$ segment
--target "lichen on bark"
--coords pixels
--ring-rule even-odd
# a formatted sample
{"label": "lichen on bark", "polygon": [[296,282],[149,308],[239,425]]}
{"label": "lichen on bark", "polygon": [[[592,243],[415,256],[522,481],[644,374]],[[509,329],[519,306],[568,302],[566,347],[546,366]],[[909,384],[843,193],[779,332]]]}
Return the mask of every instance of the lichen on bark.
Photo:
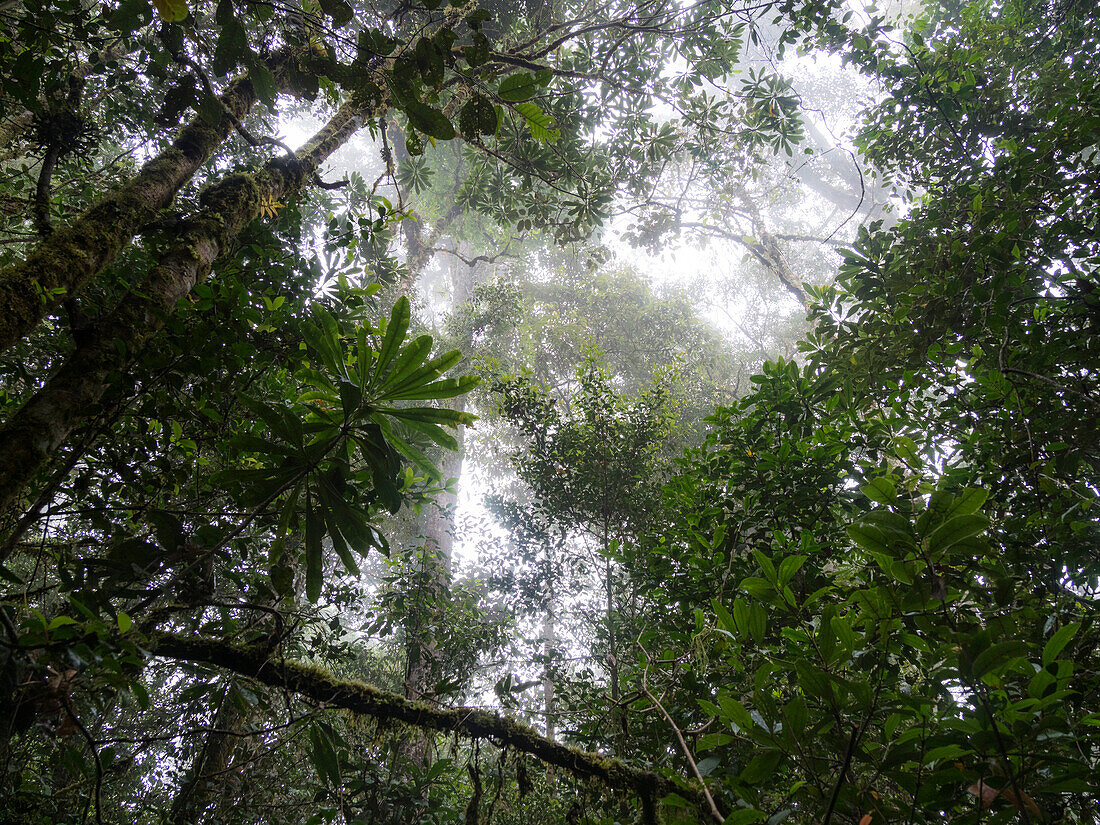
{"label": "lichen on bark", "polygon": [[43,386],[0,427],[0,514],[6,514],[20,492],[65,441],[76,425],[91,415],[112,377],[123,370],[161,327],[178,302],[209,274],[217,258],[227,250],[240,230],[260,215],[261,203],[281,200],[305,186],[325,159],[357,130],[369,113],[347,103],[305,146],[297,157],[275,157],[256,173],[233,172],[202,191],[198,213],[182,221],[148,277],[99,320],[85,343],[72,353]]}
{"label": "lichen on bark", "polygon": [[613,791],[630,794],[642,801],[644,822],[655,822],[655,801],[673,792],[694,803],[702,814],[711,819],[703,794],[693,785],[679,783],[653,771],[635,767],[620,759],[601,755],[549,740],[527,725],[484,710],[469,708],[442,708],[400,696],[360,681],[339,679],[319,667],[294,661],[270,659],[266,648],[237,645],[220,640],[155,632],[150,636],[148,648],[155,656],[212,665],[276,688],[288,690],[332,708],[339,708],[381,720],[404,723],[422,730],[448,732],[509,747],[572,773],[579,778],[597,780]]}
{"label": "lichen on bark", "polygon": [[[135,177],[98,201],[69,225],[54,232],[35,247],[24,260],[0,272],[0,305],[6,309],[0,319],[0,350],[7,348],[33,330],[53,305],[81,290],[94,276],[121,253],[141,227],[152,220],[160,210],[168,206],[182,186],[187,183],[239,121],[250,111],[257,98],[251,82],[246,74],[232,81],[220,98],[224,113],[215,124],[208,123],[198,115],[182,128],[170,146],[146,163]],[[285,83],[288,52],[280,52],[268,61],[278,83]]]}

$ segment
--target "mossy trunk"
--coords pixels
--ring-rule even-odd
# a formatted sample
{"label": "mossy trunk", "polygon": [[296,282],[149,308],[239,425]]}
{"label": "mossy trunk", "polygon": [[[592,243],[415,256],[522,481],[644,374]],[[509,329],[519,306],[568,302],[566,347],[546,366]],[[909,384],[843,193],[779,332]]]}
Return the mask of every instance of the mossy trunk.
{"label": "mossy trunk", "polygon": [[216,666],[231,673],[251,678],[263,684],[313,700],[331,708],[340,708],[378,720],[407,724],[418,730],[447,732],[475,739],[492,741],[499,747],[508,747],[565,770],[580,778],[600,781],[613,791],[635,795],[644,801],[658,799],[674,792],[696,805],[701,819],[710,819],[708,803],[698,787],[683,780],[675,781],[655,772],[637,768],[621,760],[550,741],[529,726],[486,711],[466,707],[446,709],[411,700],[362,682],[339,679],[314,666],[285,660],[269,659],[266,649],[233,644],[220,640],[155,632],[144,647],[157,656]]}
{"label": "mossy trunk", "polygon": [[164,323],[179,301],[208,275],[216,259],[227,250],[240,230],[259,215],[262,203],[282,200],[311,180],[320,164],[355,132],[370,114],[356,104],[346,104],[296,156],[275,158],[256,174],[231,174],[202,192],[200,211],[183,223],[175,238],[146,279],[96,324],[89,337],[0,429],[0,513],[6,514],[17,495],[68,437],[74,428],[88,420],[112,379],[132,361]]}
{"label": "mossy trunk", "polygon": [[[211,156],[237,122],[246,116],[256,101],[256,95],[248,75],[234,79],[220,98],[224,113],[214,125],[197,116],[188,123],[168,148],[147,162],[136,176],[96,203],[68,226],[55,232],[36,246],[24,261],[0,271],[0,307],[5,308],[0,318],[0,350],[6,349],[31,332],[53,306],[77,292],[121,253],[140,229],[171,203],[177,192]],[[285,51],[268,60],[277,83],[284,86],[290,57]]]}

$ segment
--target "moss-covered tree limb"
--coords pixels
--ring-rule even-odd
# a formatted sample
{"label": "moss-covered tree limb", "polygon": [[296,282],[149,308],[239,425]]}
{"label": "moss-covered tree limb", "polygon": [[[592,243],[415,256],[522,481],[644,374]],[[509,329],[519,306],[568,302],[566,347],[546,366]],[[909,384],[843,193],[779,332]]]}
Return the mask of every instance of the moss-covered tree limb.
{"label": "moss-covered tree limb", "polygon": [[354,101],[343,106],[323,128],[293,157],[276,157],[255,174],[233,173],[207,188],[200,197],[201,209],[182,223],[173,240],[142,284],[128,294],[87,333],[87,338],[45,383],[0,429],[0,513],[6,513],[19,492],[94,409],[114,377],[124,370],[162,327],[177,303],[208,275],[216,259],[230,247],[237,233],[260,214],[262,204],[283,200],[309,182],[325,159],[359,129],[373,111]]}
{"label": "moss-covered tree limb", "polygon": [[[97,202],[72,223],[38,244],[24,260],[0,272],[0,351],[7,348],[32,331],[54,304],[77,292],[124,249],[138,231],[171,202],[177,192],[211,156],[236,123],[245,117],[257,100],[251,80],[245,75],[233,80],[220,98],[223,108],[218,122],[212,125],[197,116],[181,129],[171,146],[147,162],[136,176]],[[289,51],[280,52],[267,62],[280,87],[286,84]]]}
{"label": "moss-covered tree limb", "polygon": [[222,640],[155,632],[150,638],[148,648],[154,654],[161,657],[215,666],[275,688],[284,689],[334,708],[339,708],[379,720],[403,723],[423,730],[453,733],[476,739],[488,740],[532,756],[547,764],[564,769],[581,778],[598,780],[613,790],[638,796],[646,805],[673,792],[688,799],[703,812],[708,811],[706,800],[696,788],[679,784],[660,774],[632,766],[621,760],[585,751],[547,739],[528,726],[487,711],[468,708],[447,709],[408,699],[363,682],[339,679],[319,668],[298,662],[269,659],[267,649],[232,644]]}

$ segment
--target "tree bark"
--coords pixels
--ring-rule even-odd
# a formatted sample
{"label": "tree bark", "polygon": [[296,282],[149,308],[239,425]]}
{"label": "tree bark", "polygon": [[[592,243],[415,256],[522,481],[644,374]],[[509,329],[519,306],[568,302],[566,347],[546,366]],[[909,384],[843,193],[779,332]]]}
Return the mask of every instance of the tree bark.
{"label": "tree bark", "polygon": [[[416,700],[431,698],[438,671],[440,653],[437,635],[446,615],[445,603],[451,580],[457,494],[443,490],[426,512],[420,528],[425,542],[421,550],[423,607],[419,611],[419,621],[406,627],[406,667],[403,688],[406,697]],[[452,312],[466,302],[472,290],[474,275],[472,266],[459,270],[460,263],[453,261],[451,267],[452,291]],[[464,456],[464,427],[456,432],[457,450],[444,452],[440,469],[444,481],[461,478]],[[406,740],[405,755],[416,764],[427,764],[431,740],[421,733]],[[459,396],[449,405],[460,413],[466,409],[466,396]],[[416,250],[421,267],[431,258],[433,251]],[[466,339],[458,343],[459,348],[467,351],[473,339]],[[418,277],[420,270],[411,270]]]}
{"label": "tree bark", "polygon": [[552,673],[552,663],[556,649],[556,635],[553,614],[553,596],[543,618],[540,632],[545,662],[543,667],[542,684],[544,715],[544,736],[551,741],[555,741],[556,728],[554,711],[555,693],[555,684]]}
{"label": "tree bark", "polygon": [[709,811],[704,796],[695,786],[674,781],[654,772],[636,768],[621,760],[549,741],[528,726],[486,711],[466,707],[445,709],[414,701],[361,682],[337,679],[312,666],[286,660],[270,660],[266,650],[200,637],[156,632],[149,637],[147,648],[153,655],[176,660],[208,664],[281,690],[287,690],[333,708],[340,708],[379,720],[404,723],[424,731],[431,730],[454,733],[475,739],[489,740],[569,771],[578,777],[595,779],[618,791],[634,793],[643,799],[654,800],[673,792],[690,800],[702,812]]}
{"label": "tree bark", "polygon": [[0,428],[0,514],[5,514],[24,486],[65,441],[74,428],[87,419],[117,373],[126,368],[160,328],[179,300],[208,275],[216,259],[225,252],[238,232],[260,214],[262,204],[282,200],[309,182],[322,162],[341,145],[373,114],[357,104],[347,104],[293,157],[274,158],[255,174],[233,173],[207,189],[201,197],[202,208],[184,224],[145,282],[98,322],[87,341],[70,356],[53,376]]}
{"label": "tree bark", "polygon": [[[146,163],[135,177],[96,203],[66,228],[60,229],[38,244],[23,261],[0,272],[0,306],[5,307],[0,319],[0,352],[33,331],[51,307],[76,293],[121,253],[139,230],[172,201],[176,193],[212,155],[236,123],[248,114],[257,99],[249,76],[244,75],[234,80],[220,98],[224,111],[217,124],[209,125],[198,115],[182,128],[170,147]],[[279,85],[285,85],[290,54],[284,50],[267,61]]]}

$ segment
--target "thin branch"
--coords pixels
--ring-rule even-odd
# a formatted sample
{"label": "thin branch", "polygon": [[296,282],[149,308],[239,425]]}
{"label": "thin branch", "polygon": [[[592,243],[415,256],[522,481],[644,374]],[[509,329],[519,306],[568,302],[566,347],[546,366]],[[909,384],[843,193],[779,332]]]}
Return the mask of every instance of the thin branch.
{"label": "thin branch", "polygon": [[663,705],[648,688],[647,680],[650,658],[648,652],[638,643],[647,661],[642,673],[642,691],[645,695],[657,708],[673,731],[678,741],[682,751],[695,777],[700,784],[712,817],[717,823],[724,823],[725,819],[719,810],[707,786],[690,749],[685,740],[681,731]]}
{"label": "thin branch", "polygon": [[822,825],[829,825],[846,775],[850,766],[851,760],[860,731],[860,725],[853,725],[852,732],[846,747],[841,768],[836,780],[829,802],[822,821]]}
{"label": "thin branch", "polygon": [[102,762],[94,740],[85,726],[73,711],[69,702],[66,698],[62,700],[62,704],[67,714],[80,732],[91,750],[95,764],[96,776],[95,780],[94,801],[95,818],[98,825],[102,825],[102,793],[103,769]]}

